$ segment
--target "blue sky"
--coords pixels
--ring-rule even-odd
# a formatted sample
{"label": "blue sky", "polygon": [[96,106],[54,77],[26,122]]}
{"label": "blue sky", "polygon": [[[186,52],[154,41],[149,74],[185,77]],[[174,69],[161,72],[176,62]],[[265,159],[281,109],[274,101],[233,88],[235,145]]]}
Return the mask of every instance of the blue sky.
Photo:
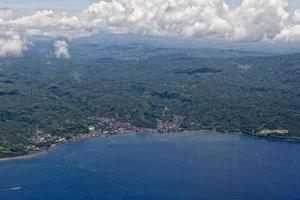
{"label": "blue sky", "polygon": [[85,8],[91,4],[99,1],[95,0],[26,0],[26,4],[25,2],[24,4],[25,0],[0,0],[0,8],[8,8],[16,11],[22,13],[28,13],[36,10],[43,9],[63,10],[66,11],[79,11]]}
{"label": "blue sky", "polygon": [[[98,2],[98,0],[26,0],[26,4],[25,2],[24,4],[25,0],[1,0],[0,3],[0,8],[9,8],[18,12],[20,13],[18,14],[31,12],[35,10],[44,9],[62,10],[69,11],[77,11],[81,10],[85,8],[89,5],[93,3]],[[289,4],[289,9],[292,10],[297,9],[295,8],[300,8],[300,0],[288,0]],[[231,6],[235,6],[239,4],[242,0],[227,0],[227,1]]]}

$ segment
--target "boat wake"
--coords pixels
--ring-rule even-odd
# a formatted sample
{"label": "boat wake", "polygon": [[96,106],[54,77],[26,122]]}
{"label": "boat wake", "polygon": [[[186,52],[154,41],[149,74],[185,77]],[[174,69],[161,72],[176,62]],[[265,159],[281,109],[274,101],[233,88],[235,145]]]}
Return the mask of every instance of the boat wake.
{"label": "boat wake", "polygon": [[19,190],[23,187],[14,187],[12,188],[11,188],[0,190],[0,192],[10,191]]}

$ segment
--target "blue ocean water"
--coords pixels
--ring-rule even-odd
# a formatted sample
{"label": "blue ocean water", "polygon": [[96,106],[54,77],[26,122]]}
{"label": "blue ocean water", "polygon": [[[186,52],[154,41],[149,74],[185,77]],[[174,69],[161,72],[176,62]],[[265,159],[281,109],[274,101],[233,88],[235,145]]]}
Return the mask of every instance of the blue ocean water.
{"label": "blue ocean water", "polygon": [[151,200],[228,199],[265,199],[275,200],[280,199],[300,199],[300,144],[296,143],[252,138],[248,136],[198,132],[197,133],[156,135],[148,134],[134,134],[120,135],[104,138],[89,139],[62,145],[57,148],[38,155],[23,159],[3,161],[0,162],[0,200],[87,200],[91,199],[104,200],[132,199]]}

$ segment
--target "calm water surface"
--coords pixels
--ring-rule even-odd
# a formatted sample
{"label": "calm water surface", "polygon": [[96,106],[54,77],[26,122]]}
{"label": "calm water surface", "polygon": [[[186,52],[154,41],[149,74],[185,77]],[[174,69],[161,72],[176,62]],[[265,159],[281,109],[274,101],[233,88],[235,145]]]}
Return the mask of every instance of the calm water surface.
{"label": "calm water surface", "polygon": [[63,145],[55,149],[39,155],[19,160],[0,161],[0,200],[86,200],[90,199],[105,200],[131,199],[152,200],[163,200],[216,199],[268,199],[272,200],[281,199],[300,199],[300,144],[288,142],[259,139],[238,135],[227,135],[215,133],[210,134],[198,132],[200,133],[159,135],[135,134],[121,135],[104,138],[89,139]]}

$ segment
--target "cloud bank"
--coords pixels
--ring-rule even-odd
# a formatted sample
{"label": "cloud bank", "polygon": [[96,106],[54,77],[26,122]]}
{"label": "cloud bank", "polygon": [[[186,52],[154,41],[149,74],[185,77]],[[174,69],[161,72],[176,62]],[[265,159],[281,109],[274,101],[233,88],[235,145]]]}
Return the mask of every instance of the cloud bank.
{"label": "cloud bank", "polygon": [[97,33],[107,32],[112,33],[128,33],[163,36],[200,37],[212,36],[219,37],[234,41],[250,41],[275,40],[296,41],[300,40],[300,9],[290,14],[286,9],[288,4],[288,0],[243,0],[241,4],[235,8],[230,8],[225,0],[119,0],[103,1],[103,0],[91,5],[87,8],[78,13],[56,12],[49,10],[42,10],[32,14],[32,15],[15,18],[10,10],[0,10],[0,32],[11,32],[23,35],[34,35],[61,36],[71,38],[91,35]]}
{"label": "cloud bank", "polygon": [[54,53],[56,58],[62,58],[66,59],[70,58],[69,50],[69,46],[66,41],[62,40],[58,40],[56,41],[55,41],[53,45],[54,47]]}

